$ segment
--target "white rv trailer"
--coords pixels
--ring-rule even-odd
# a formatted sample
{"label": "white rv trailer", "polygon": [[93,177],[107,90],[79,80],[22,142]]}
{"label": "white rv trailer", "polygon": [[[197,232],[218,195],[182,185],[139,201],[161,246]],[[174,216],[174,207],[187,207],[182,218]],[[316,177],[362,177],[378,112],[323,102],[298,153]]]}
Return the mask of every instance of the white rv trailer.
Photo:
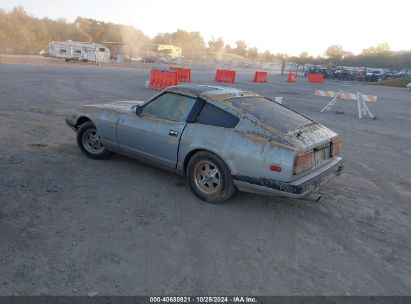
{"label": "white rv trailer", "polygon": [[110,58],[110,50],[105,46],[100,44],[94,43],[80,42],[66,41],[62,42],[54,41],[49,42],[49,55],[56,58],[61,58],[67,61],[76,60],[88,61],[97,62],[108,62]]}

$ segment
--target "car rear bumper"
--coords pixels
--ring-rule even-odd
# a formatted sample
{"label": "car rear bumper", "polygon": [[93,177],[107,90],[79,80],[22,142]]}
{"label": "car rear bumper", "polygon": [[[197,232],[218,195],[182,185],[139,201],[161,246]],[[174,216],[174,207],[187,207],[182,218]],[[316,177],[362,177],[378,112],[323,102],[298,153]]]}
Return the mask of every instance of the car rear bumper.
{"label": "car rear bumper", "polygon": [[280,196],[283,196],[295,198],[303,198],[330,179],[341,174],[344,166],[342,158],[336,157],[335,159],[318,169],[300,178],[289,183],[281,182],[274,180],[263,178],[255,178],[239,175],[234,175],[233,178],[235,184],[240,191]]}

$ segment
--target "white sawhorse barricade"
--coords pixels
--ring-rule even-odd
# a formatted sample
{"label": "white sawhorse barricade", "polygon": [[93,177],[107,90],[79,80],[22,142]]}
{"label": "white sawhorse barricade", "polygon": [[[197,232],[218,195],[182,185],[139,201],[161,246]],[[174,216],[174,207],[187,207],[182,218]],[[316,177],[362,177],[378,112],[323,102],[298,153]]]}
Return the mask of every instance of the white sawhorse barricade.
{"label": "white sawhorse barricade", "polygon": [[362,117],[367,115],[373,119],[375,119],[374,115],[373,115],[368,107],[365,102],[377,102],[377,96],[369,95],[365,95],[358,92],[357,94],[344,92],[342,90],[338,92],[330,91],[317,90],[313,93],[318,96],[329,97],[333,97],[330,103],[328,103],[321,111],[321,113],[330,110],[335,103],[336,103],[338,99],[353,100],[357,100],[359,118],[361,119]]}

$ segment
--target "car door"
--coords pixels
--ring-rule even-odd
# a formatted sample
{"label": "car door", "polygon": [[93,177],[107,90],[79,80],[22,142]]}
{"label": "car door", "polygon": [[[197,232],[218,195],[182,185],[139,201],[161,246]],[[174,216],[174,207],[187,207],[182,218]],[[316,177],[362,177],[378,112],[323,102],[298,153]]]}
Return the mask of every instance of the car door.
{"label": "car door", "polygon": [[166,92],[148,103],[142,108],[142,113],[138,114],[131,113],[122,115],[119,119],[117,125],[117,138],[120,151],[130,156],[147,161],[163,168],[170,170],[174,170],[176,166],[179,143],[182,133],[186,125],[186,120],[192,109],[197,99],[192,97],[169,92]]}

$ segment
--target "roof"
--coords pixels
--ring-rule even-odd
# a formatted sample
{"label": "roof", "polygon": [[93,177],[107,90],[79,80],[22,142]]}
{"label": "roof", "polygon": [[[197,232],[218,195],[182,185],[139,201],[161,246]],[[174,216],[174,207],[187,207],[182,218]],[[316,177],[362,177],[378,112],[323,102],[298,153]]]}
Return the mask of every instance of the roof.
{"label": "roof", "polygon": [[203,98],[221,102],[227,99],[232,98],[244,96],[257,96],[258,94],[248,91],[242,90],[237,88],[229,87],[216,86],[204,85],[185,84],[183,85],[174,86],[168,88],[168,91],[171,91],[179,93],[194,95],[198,97],[203,97]]}
{"label": "roof", "polygon": [[198,95],[204,92],[212,91],[222,89],[222,87],[205,85],[183,84],[185,85],[180,85],[169,87],[168,90],[172,90],[172,91],[191,94],[196,95]]}

